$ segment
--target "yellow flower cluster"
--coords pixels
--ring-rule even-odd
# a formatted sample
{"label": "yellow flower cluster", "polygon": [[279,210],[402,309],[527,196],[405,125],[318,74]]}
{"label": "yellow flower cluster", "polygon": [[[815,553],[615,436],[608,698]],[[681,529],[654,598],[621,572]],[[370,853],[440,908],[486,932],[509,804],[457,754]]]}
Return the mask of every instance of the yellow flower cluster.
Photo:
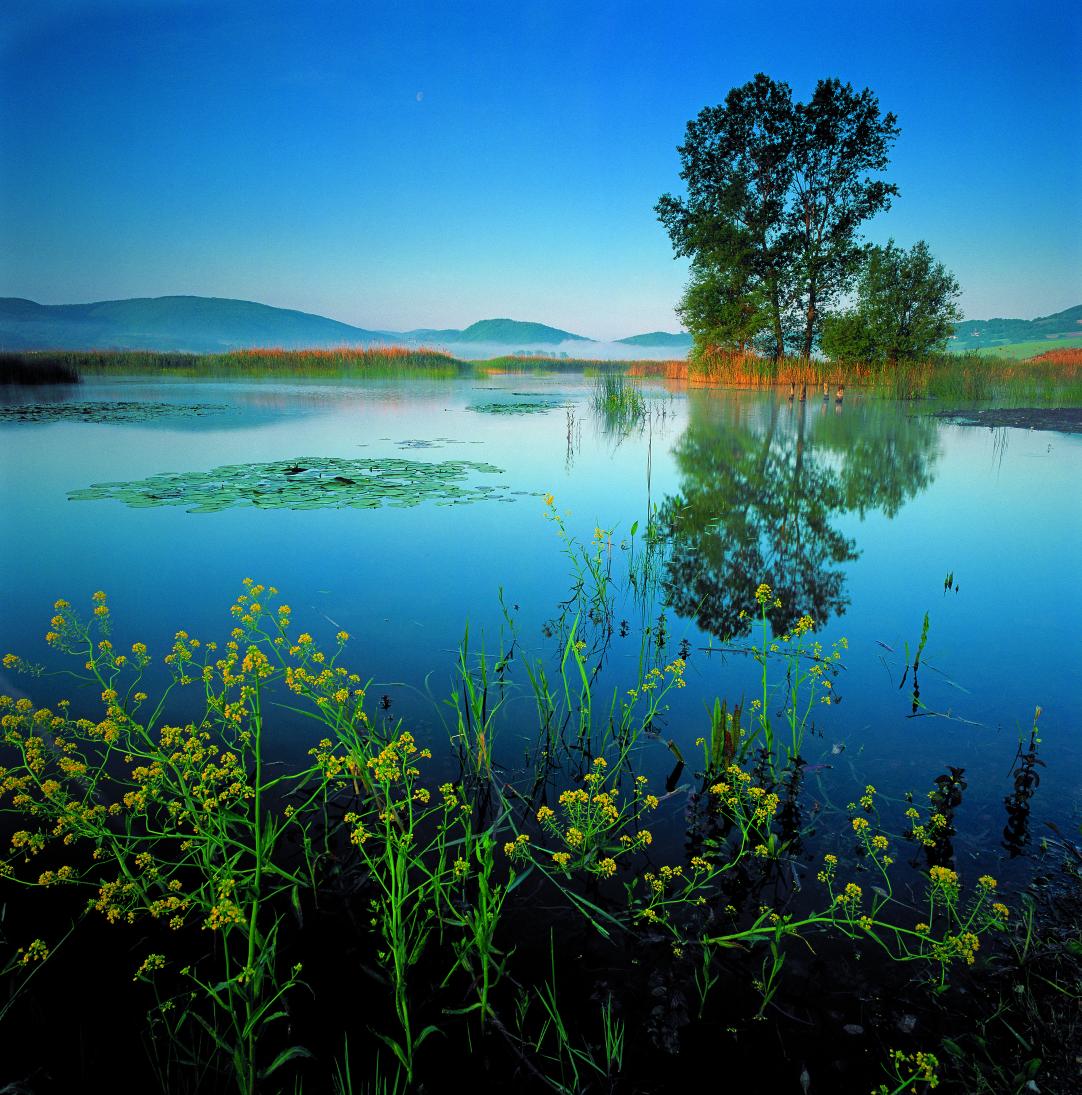
{"label": "yellow flower cluster", "polygon": [[937,865],[931,867],[929,873],[933,886],[946,892],[956,894],[959,886],[957,873],[952,869]]}
{"label": "yellow flower cluster", "polygon": [[219,930],[227,928],[231,925],[244,924],[244,915],[239,906],[229,898],[222,898],[211,909],[203,926],[210,930]]}
{"label": "yellow flower cluster", "polygon": [[144,960],[133,977],[133,980],[138,980],[143,976],[164,968],[165,964],[165,958],[163,954],[151,953]]}
{"label": "yellow flower cluster", "polygon": [[966,963],[970,965],[974,964],[976,953],[980,946],[979,936],[972,932],[966,932],[956,935],[946,935],[942,941],[933,945],[933,954],[941,961],[947,961],[956,957],[964,959]]}
{"label": "yellow flower cluster", "polygon": [[16,952],[16,961],[25,966],[34,962],[45,961],[49,955],[49,949],[42,939],[36,938],[25,948],[19,948]]}
{"label": "yellow flower cluster", "polygon": [[838,857],[831,853],[827,853],[824,858],[824,865],[817,875],[818,881],[828,885],[833,880],[838,864]]}
{"label": "yellow flower cluster", "polygon": [[838,894],[835,898],[835,905],[841,906],[849,912],[861,901],[863,894],[862,888],[855,883],[850,882],[846,884],[844,891]]}
{"label": "yellow flower cluster", "polygon": [[506,856],[510,858],[527,858],[529,854],[529,850],[527,846],[530,839],[529,835],[524,833],[518,833],[514,840],[505,843],[503,849]]}

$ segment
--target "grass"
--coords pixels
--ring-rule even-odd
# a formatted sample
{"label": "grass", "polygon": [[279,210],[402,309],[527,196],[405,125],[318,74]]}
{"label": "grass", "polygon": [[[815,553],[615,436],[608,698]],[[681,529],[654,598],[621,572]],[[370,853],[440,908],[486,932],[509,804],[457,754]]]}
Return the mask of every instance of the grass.
{"label": "grass", "polygon": [[593,407],[609,432],[624,433],[642,421],[648,413],[647,403],[639,387],[622,372],[609,370],[599,374],[594,380]]}
{"label": "grass", "polygon": [[[689,383],[748,388],[789,388],[790,398],[834,398],[839,388],[854,388],[883,397],[905,400],[929,399],[956,403],[1004,403],[1036,405],[1082,405],[1082,353],[1064,348],[1029,360],[1018,361],[982,353],[943,354],[910,363],[868,365],[840,363],[817,359],[785,358],[776,363],[756,355],[717,350],[705,353],[689,363],[666,363],[663,375],[670,379],[687,379]],[[648,367],[636,365],[634,375],[652,375]]]}
{"label": "grass", "polygon": [[757,355],[716,350],[700,355],[695,361],[609,361],[512,356],[470,363],[436,351],[391,347],[371,349],[346,348],[313,350],[254,349],[202,355],[134,351],[40,352],[0,355],[0,383],[67,383],[80,376],[153,374],[180,377],[301,377],[326,378],[423,376],[437,378],[506,373],[569,372],[596,378],[595,406],[609,417],[634,417],[642,396],[625,377],[655,377],[688,384],[746,388],[788,388],[792,398],[833,398],[838,389],[848,387],[899,400],[930,399],[959,403],[1082,404],[1082,352],[1061,346],[1026,362],[987,354],[948,354],[896,366],[843,365],[826,361],[786,358],[776,364]]}
{"label": "grass", "polygon": [[1082,334],[1053,338],[1038,339],[998,345],[991,345],[981,351],[984,355],[1022,360],[1042,355],[1046,351],[1069,350],[1082,351]]}
{"label": "grass", "polygon": [[435,350],[382,347],[369,349],[344,348],[296,350],[270,349],[249,349],[210,354],[162,353],[151,351],[43,351],[22,355],[40,368],[62,368],[93,376],[154,374],[181,377],[294,377],[337,378],[410,375],[417,373],[432,377],[454,377],[469,371],[469,366],[447,354]]}
{"label": "grass", "polygon": [[853,388],[883,397],[906,400],[925,399],[970,404],[1082,405],[1082,336],[1049,350],[1047,341],[1024,345],[1044,352],[1024,360],[994,352],[943,354],[913,363],[864,365],[787,357],[776,363],[755,354],[710,348],[690,361],[616,361],[512,355],[481,361],[460,360],[440,351],[397,347],[313,349],[308,350],[250,349],[211,354],[160,353],[149,351],[45,351],[0,355],[0,383],[58,383],[89,376],[149,374],[182,377],[305,377],[334,379],[421,376],[437,378],[515,373],[575,373],[594,378],[599,387],[594,406],[622,416],[635,411],[635,389],[624,381],[629,377],[658,378],[685,384],[745,388],[788,388],[791,398],[834,398],[839,389]]}

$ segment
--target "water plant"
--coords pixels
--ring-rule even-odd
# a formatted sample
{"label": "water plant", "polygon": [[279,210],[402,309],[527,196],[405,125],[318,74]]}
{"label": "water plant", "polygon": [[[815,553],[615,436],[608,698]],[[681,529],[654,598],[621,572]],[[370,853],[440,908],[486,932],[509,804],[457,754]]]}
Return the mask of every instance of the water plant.
{"label": "water plant", "polygon": [[[193,1029],[206,1035],[231,1066],[238,1090],[247,1093],[307,1049],[278,1036],[295,990],[302,987],[301,965],[282,962],[280,929],[318,874],[320,851],[312,826],[327,808],[327,788],[321,775],[333,761],[329,753],[296,771],[271,774],[265,763],[266,694],[274,678],[307,677],[311,638],[302,634],[284,655],[290,610],[264,611],[274,592],[249,582],[232,609],[240,622],[222,651],[179,630],[166,660],[172,680],[152,705],[140,684],[151,659],[145,644],[137,641],[123,654],[113,645],[106,594],[96,593],[90,618],[82,620],[65,599],[57,601],[47,642],[83,663],[82,679],[99,689],[105,716],[96,720],[74,717],[66,700],[51,709],[2,697],[4,744],[15,763],[4,770],[4,808],[21,814],[30,826],[12,833],[4,873],[25,885],[89,890],[89,908],[113,925],[138,925],[154,943],[133,973],[135,979],[153,984],[158,1001],[153,1016],[168,1035],[167,1054]],[[166,700],[175,689],[201,692],[202,713],[182,726],[164,721]],[[336,720],[362,718],[351,683],[343,670]],[[303,856],[287,860],[281,849],[287,832],[299,836]],[[192,931],[209,933],[210,950],[192,946]],[[5,666],[34,669],[14,656],[7,656]]]}
{"label": "water plant", "polygon": [[0,421],[21,422],[141,423],[159,420],[213,415],[226,409],[224,405],[204,403],[176,403],[125,400],[107,401],[86,400],[27,404],[0,404]]}
{"label": "water plant", "polygon": [[[769,622],[778,596],[763,582],[754,593],[762,635],[747,648],[760,665],[762,690],[750,704],[715,702],[705,719],[683,847],[667,832],[679,817],[662,807],[678,790],[657,788],[640,766],[686,673],[686,660],[648,638],[627,687],[602,692],[582,626],[606,628],[630,558],[603,528],[580,544],[549,496],[546,506],[573,574],[573,609],[553,660],[528,657],[517,634],[494,654],[463,638],[449,695],[458,772],[452,775],[419,729],[366,713],[368,683],[345,667],[346,633],[323,645],[297,627],[275,590],[248,580],[230,609],[234,629],[220,647],[179,631],[160,664],[141,642],[118,643],[104,594],[95,594],[87,619],[59,600],[45,640],[101,699],[100,717],[4,696],[0,809],[12,823],[0,869],[5,893],[46,895],[59,912],[34,929],[8,929],[3,969],[22,999],[37,993],[42,970],[72,954],[86,930],[77,895],[124,943],[136,988],[150,995],[149,1022],[162,1089],[207,1088],[221,1071],[240,1092],[272,1091],[317,1075],[320,1044],[345,1053],[326,1082],[343,1092],[359,1083],[349,1046],[360,1036],[373,1048],[369,1090],[388,1092],[425,1082],[459,1043],[549,1091],[631,1091],[648,1044],[678,1049],[680,1028],[695,1023],[670,986],[694,985],[699,1024],[784,1018],[794,949],[845,947],[912,971],[938,999],[1017,922],[990,874],[971,880],[944,862],[898,882],[892,805],[869,783],[821,846],[816,885],[798,886],[803,840],[796,801],[812,715],[828,716],[844,645],[824,650],[809,616],[774,638]],[[348,994],[355,1013],[317,1004],[331,982],[320,971],[320,951],[375,980],[377,992]],[[906,1047],[888,1061],[893,1095],[930,1083],[935,1061]],[[523,759],[509,765],[498,730],[525,709],[536,715],[537,737]],[[283,720],[308,748],[286,760],[268,750]],[[667,998],[660,1017],[635,998],[638,967]],[[588,1004],[578,953],[609,971]],[[936,785],[929,810],[951,809],[960,777]],[[10,654],[4,667],[38,676],[41,668]],[[528,955],[547,936],[543,974]]]}
{"label": "water plant", "polygon": [[490,464],[471,461],[424,462],[401,458],[361,459],[301,456],[292,460],[226,466],[184,473],[165,472],[131,482],[102,483],[68,493],[72,501],[119,500],[133,507],[184,506],[192,513],[210,513],[240,505],[268,508],[309,509],[347,506],[356,508],[409,507],[431,500],[437,504],[459,504],[504,497],[508,489],[501,485],[465,485],[470,474],[499,475],[503,470]]}
{"label": "water plant", "polygon": [[618,434],[623,434],[643,421],[648,413],[647,403],[639,387],[622,372],[607,370],[600,373],[595,380],[592,402],[595,411],[607,432]]}

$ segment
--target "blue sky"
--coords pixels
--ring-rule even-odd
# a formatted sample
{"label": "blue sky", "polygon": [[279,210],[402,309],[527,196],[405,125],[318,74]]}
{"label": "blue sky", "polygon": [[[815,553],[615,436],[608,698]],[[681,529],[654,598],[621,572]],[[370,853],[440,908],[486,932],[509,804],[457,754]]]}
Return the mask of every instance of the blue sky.
{"label": "blue sky", "polygon": [[872,241],[924,239],[961,281],[966,315],[1034,317],[1082,302],[1082,15],[1066,3],[808,3],[604,4],[299,2],[291,4],[197,3],[175,0],[9,0],[0,16],[0,294],[53,303],[184,293],[245,298],[315,312],[367,327],[461,326],[491,315],[532,319],[603,339],[678,325],[672,311],[687,275],[651,209],[661,193],[679,188],[677,147],[690,117],[760,71],[790,83],[801,99],[826,75],[872,88],[902,127],[888,174],[902,194],[865,232]]}

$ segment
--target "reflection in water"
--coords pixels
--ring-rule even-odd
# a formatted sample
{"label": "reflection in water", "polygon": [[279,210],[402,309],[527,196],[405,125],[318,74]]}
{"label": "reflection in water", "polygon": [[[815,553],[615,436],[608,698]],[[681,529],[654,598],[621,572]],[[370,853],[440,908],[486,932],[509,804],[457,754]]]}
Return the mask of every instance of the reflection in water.
{"label": "reflection in water", "polygon": [[1037,723],[1041,708],[1037,708],[1028,746],[1024,752],[1020,741],[1012,772],[1014,790],[1004,800],[1008,820],[1003,831],[1003,845],[1013,859],[1022,854],[1031,837],[1029,824],[1031,807],[1030,803],[1040,783],[1040,774],[1035,770],[1046,763],[1037,757],[1039,741]]}
{"label": "reflection in water", "polygon": [[688,427],[673,451],[682,478],[680,492],[665,499],[659,513],[671,550],[666,589],[675,609],[715,636],[729,638],[746,633],[757,610],[753,592],[761,581],[769,584],[782,604],[768,609],[774,632],[782,632],[805,613],[821,622],[847,608],[843,565],[858,557],[855,540],[842,534],[831,522],[844,513],[879,510],[892,517],[905,501],[930,485],[938,452],[936,424],[925,418],[901,418],[894,408],[771,403],[754,407],[691,393]]}

